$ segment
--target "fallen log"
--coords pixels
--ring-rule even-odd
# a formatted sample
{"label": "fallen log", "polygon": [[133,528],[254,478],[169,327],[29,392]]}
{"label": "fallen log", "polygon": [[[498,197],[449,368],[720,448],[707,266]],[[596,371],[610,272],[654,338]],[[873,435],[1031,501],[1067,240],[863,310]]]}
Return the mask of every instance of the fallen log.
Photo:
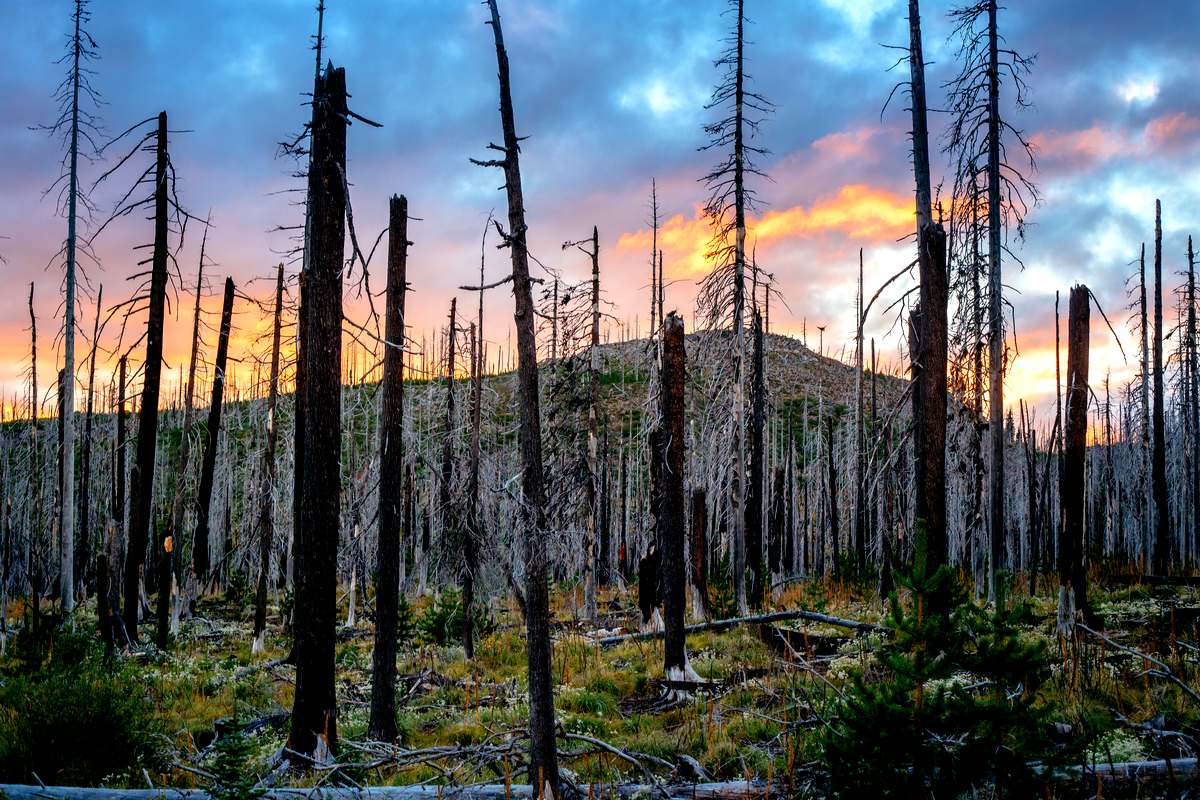
{"label": "fallen log", "polygon": [[[264,800],[526,800],[533,797],[530,785],[487,784],[468,786],[446,786],[424,785],[353,788],[272,789],[264,796]],[[737,781],[737,782],[666,784],[655,786],[640,784],[596,784],[591,787],[591,795],[599,800],[603,798],[620,798],[624,800],[649,797],[656,793],[680,800],[769,800],[766,781]],[[7,800],[212,800],[210,793],[201,790],[155,789],[103,789],[75,787],[0,784],[0,798]]]}
{"label": "fallen log", "polygon": [[1124,574],[1114,574],[1116,575],[1101,576],[1097,582],[1103,585],[1134,585],[1157,586],[1180,586],[1193,587],[1200,586],[1200,577],[1194,576],[1167,576]]}
{"label": "fallen log", "polygon": [[[851,629],[864,633],[878,632],[890,635],[890,629],[870,623],[847,620],[807,611],[786,611],[768,614],[707,622],[685,627],[684,634],[724,630],[742,625],[765,624],[798,619]],[[626,634],[602,638],[597,641],[603,647],[613,646],[627,641],[636,641],[662,637],[665,633],[659,630]]]}
{"label": "fallen log", "polygon": [[1196,758],[1181,758],[1181,759],[1132,762],[1051,768],[1035,767],[1035,771],[1044,779],[1071,782],[1083,782],[1090,785],[1098,780],[1105,785],[1116,787],[1153,784],[1190,783],[1197,780],[1200,776]]}

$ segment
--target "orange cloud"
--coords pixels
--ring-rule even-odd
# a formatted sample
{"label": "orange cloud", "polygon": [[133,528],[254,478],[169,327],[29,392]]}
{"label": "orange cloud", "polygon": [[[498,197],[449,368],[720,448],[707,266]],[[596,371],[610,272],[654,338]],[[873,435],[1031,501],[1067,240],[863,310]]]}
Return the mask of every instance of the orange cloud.
{"label": "orange cloud", "polygon": [[[758,220],[748,220],[749,238],[765,245],[787,238],[808,238],[821,233],[839,231],[851,239],[893,240],[906,234],[913,225],[914,209],[912,198],[860,185],[844,186],[836,195],[819,201],[809,209],[797,206],[784,211],[771,211]],[[710,268],[704,257],[713,233],[698,204],[694,217],[687,220],[681,214],[667,221],[658,231],[658,244],[672,265],[672,274],[677,277],[698,277]],[[641,230],[623,234],[618,243],[618,249],[624,251],[650,250],[653,239],[652,231]]]}
{"label": "orange cloud", "polygon": [[830,157],[855,158],[863,157],[869,154],[868,142],[875,135],[881,132],[880,126],[858,128],[851,131],[831,133],[815,141],[812,146]]}
{"label": "orange cloud", "polygon": [[1152,120],[1139,132],[1133,134],[1127,127],[1111,128],[1097,126],[1077,131],[1045,131],[1034,134],[1031,139],[1042,155],[1069,161],[1105,161],[1115,158],[1139,155],[1174,155],[1196,143],[1196,134],[1200,132],[1200,121],[1184,112],[1163,115]]}

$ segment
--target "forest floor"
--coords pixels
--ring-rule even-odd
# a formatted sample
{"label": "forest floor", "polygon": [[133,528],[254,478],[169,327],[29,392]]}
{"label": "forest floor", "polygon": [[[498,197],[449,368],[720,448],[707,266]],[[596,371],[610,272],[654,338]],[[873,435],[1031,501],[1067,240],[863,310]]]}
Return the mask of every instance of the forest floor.
{"label": "forest floor", "polygon": [[[284,661],[292,643],[274,605],[264,653],[251,655],[253,607],[249,593],[236,591],[202,601],[167,652],[149,646],[118,658],[119,684],[130,698],[144,697],[153,707],[137,766],[99,765],[91,775],[71,770],[37,776],[48,784],[79,782],[115,786],[207,786],[217,731],[230,719],[244,725],[250,746],[245,768],[269,785],[525,782],[518,765],[527,716],[524,632],[517,609],[492,606],[472,663],[465,660],[461,644],[446,641],[457,599],[453,592],[414,601],[409,634],[400,651],[397,689],[400,738],[396,748],[367,740],[372,644],[370,621],[339,629],[336,653],[340,748],[336,763],[301,777],[283,773],[289,712],[293,703],[295,669]],[[670,779],[769,780],[795,796],[823,793],[822,742],[836,722],[842,697],[856,678],[869,682],[883,678],[877,656],[887,637],[796,620],[776,624],[801,657],[768,643],[756,625],[687,636],[688,657],[704,685],[678,698],[662,683],[662,640],[629,641],[602,648],[599,637],[639,628],[635,594],[627,589],[602,594],[603,618],[590,623],[579,618],[580,592],[559,585],[554,596],[554,675],[564,774],[576,785]],[[1055,634],[1057,602],[1047,581],[1044,595],[1014,598],[1028,609],[1018,635],[1024,642],[1045,644],[1051,663],[1034,691],[1058,737],[1092,764],[1193,755],[1200,732],[1200,707],[1173,682],[1144,673],[1152,664],[1087,636],[1074,645]],[[1195,588],[1134,586],[1097,588],[1092,599],[1110,639],[1160,660],[1190,688],[1198,686],[1200,594]],[[773,601],[774,610],[807,609],[874,624],[886,619],[873,585],[812,580],[788,586]],[[20,708],[0,696],[0,767],[11,782],[33,782],[14,774],[14,745],[5,736],[50,736],[20,727]],[[94,612],[85,607],[75,615],[76,636],[94,644],[41,652],[47,663],[73,657],[99,664]],[[7,686],[39,669],[16,638],[1,665]],[[347,599],[342,597],[339,620],[347,620]],[[967,685],[971,675],[950,678]]]}

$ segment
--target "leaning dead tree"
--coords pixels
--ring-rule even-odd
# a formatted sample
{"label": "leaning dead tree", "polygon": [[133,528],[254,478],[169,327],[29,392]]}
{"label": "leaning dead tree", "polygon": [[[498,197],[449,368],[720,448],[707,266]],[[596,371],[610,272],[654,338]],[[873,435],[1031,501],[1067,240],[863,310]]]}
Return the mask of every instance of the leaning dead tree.
{"label": "leaning dead tree", "polygon": [[226,378],[226,371],[235,287],[232,278],[226,278],[209,413],[205,447],[201,468],[201,476],[195,507],[197,522],[193,542],[193,572],[197,585],[197,597],[203,592],[208,580],[210,565],[209,543],[210,537],[210,519],[214,474],[221,426],[222,410]]}
{"label": "leaning dead tree", "polygon": [[536,310],[533,301],[519,160],[520,140],[516,133],[510,86],[509,62],[503,39],[497,0],[488,0],[497,54],[503,145],[489,145],[504,155],[502,159],[475,163],[503,168],[508,199],[509,232],[500,231],[511,254],[518,355],[518,391],[520,407],[519,449],[522,474],[520,504],[521,525],[524,530],[526,587],[525,596],[530,724],[530,777],[535,780],[534,797],[543,800],[560,797],[553,698],[552,649],[550,634],[546,526],[536,340]]}

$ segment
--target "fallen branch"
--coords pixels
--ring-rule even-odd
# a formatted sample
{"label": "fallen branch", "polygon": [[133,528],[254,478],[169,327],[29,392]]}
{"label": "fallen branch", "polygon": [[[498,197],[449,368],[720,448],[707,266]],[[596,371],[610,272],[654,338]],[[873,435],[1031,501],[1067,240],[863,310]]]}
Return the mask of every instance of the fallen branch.
{"label": "fallen branch", "polygon": [[[270,800],[296,800],[301,797],[310,800],[511,800],[528,800],[534,796],[530,785],[488,784],[469,786],[422,785],[351,788],[272,789],[263,796]],[[768,787],[766,781],[738,781],[730,782],[647,786],[643,784],[605,784],[596,788],[596,795],[632,800],[656,791],[673,800],[769,800]],[[199,790],[155,789],[100,789],[81,787],[48,787],[8,784],[0,784],[0,794],[10,800],[213,800],[208,792]]]}
{"label": "fallen branch", "polygon": [[[684,628],[685,634],[723,630],[746,624],[764,624],[798,619],[851,629],[862,632],[876,632],[890,635],[890,629],[870,623],[847,620],[807,611],[785,611],[770,614],[721,620],[688,626]],[[599,639],[599,644],[604,647],[612,646],[628,641],[636,641],[663,637],[664,631],[658,630],[607,637]]]}
{"label": "fallen branch", "polygon": [[1147,670],[1142,673],[1169,680],[1181,688],[1192,697],[1195,702],[1200,704],[1200,696],[1185,683],[1175,676],[1164,662],[1146,654],[1115,642],[1110,638],[1082,624],[1076,624],[1077,627],[1100,639],[1116,649],[1126,652],[1161,667],[1161,670]]}
{"label": "fallen branch", "polygon": [[1182,759],[1102,764],[1089,767],[1078,766],[1051,768],[1035,766],[1034,771],[1044,779],[1083,782],[1089,785],[1097,781],[1110,786],[1128,786],[1144,784],[1185,782],[1195,780],[1200,774],[1195,757]]}

